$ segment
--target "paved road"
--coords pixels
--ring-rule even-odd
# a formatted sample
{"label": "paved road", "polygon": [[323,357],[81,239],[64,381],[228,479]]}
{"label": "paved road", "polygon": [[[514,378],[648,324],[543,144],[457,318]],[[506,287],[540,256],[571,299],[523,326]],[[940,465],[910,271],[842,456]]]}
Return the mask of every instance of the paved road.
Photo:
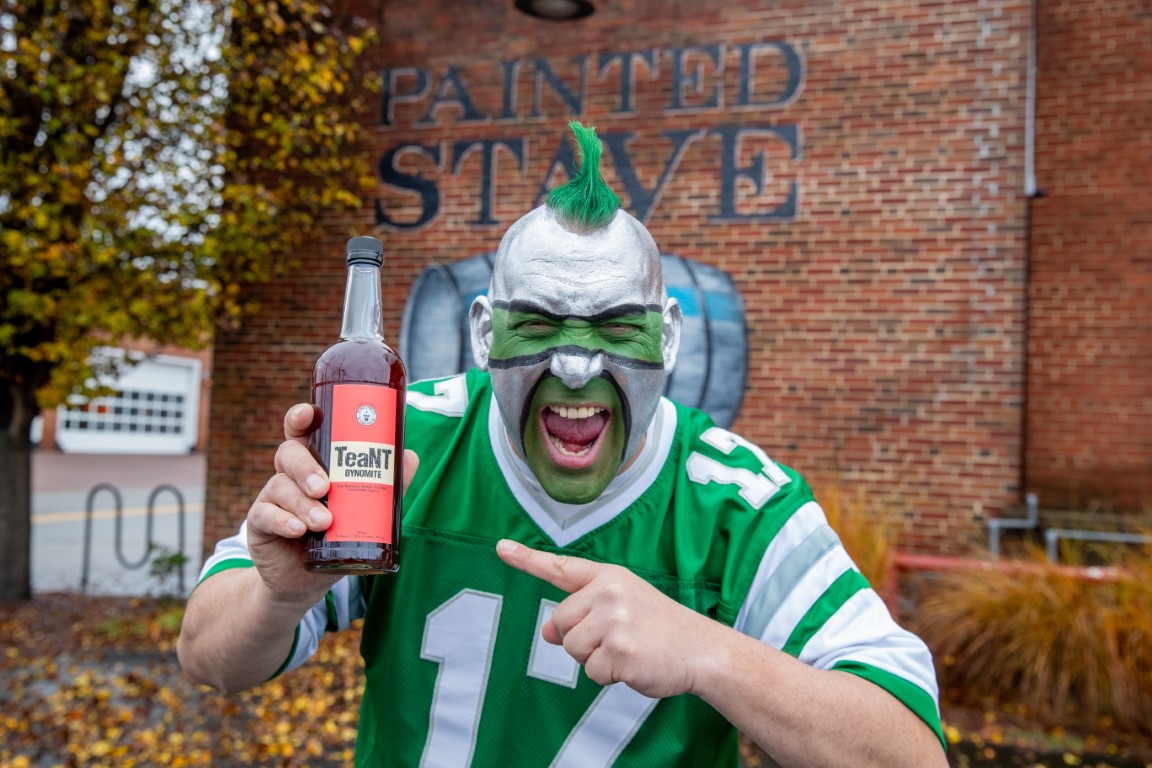
{"label": "paved road", "polygon": [[[174,456],[38,453],[33,458],[32,583],[33,592],[80,591],[85,577],[85,536],[87,512],[91,506],[91,543],[89,548],[86,591],[95,594],[134,595],[181,594],[177,572],[164,581],[149,572],[154,555],[174,553],[180,550],[180,508],[183,501],[184,553],[189,559],[183,568],[184,595],[193,587],[200,566],[206,458],[200,454]],[[121,563],[141,564],[133,570]],[[117,539],[117,506],[120,532]],[[150,534],[148,510],[152,510]],[[156,547],[149,553],[149,540]]]}

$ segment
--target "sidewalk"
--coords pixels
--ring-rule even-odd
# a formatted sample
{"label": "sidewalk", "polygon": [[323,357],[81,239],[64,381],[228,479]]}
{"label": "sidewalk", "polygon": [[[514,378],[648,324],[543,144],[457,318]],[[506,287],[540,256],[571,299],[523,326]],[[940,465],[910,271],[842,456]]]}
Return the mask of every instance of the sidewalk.
{"label": "sidewalk", "polygon": [[[78,591],[85,585],[90,594],[125,595],[186,594],[194,584],[200,566],[206,458],[201,454],[171,456],[38,452],[33,455],[31,568],[33,592]],[[166,581],[150,573],[152,558],[181,552],[189,559],[182,568],[183,590],[180,586],[180,572],[173,572]],[[90,544],[85,557],[85,535],[90,511]],[[181,510],[183,514],[183,547],[181,543]]]}

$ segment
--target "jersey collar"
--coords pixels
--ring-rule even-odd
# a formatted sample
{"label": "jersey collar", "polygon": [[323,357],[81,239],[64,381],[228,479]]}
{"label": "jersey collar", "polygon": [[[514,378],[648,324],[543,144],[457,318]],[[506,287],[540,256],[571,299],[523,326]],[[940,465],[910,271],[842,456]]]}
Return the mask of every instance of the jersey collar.
{"label": "jersey collar", "polygon": [[498,464],[513,494],[524,510],[544,533],[558,546],[566,546],[612,520],[636,501],[655,481],[670,453],[677,422],[675,406],[665,398],[661,399],[646,433],[646,439],[636,460],[623,472],[616,476],[597,499],[586,504],[569,504],[556,501],[546,494],[526,463],[511,450],[508,434],[493,395],[489,409],[488,427],[490,440]]}

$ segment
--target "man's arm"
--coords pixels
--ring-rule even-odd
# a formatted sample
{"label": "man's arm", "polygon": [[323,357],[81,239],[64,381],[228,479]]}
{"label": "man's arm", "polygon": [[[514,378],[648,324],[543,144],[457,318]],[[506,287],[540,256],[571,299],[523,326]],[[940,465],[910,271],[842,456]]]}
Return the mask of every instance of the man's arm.
{"label": "man's arm", "polygon": [[319,414],[308,404],[291,407],[284,419],[285,440],[275,453],[275,475],[268,480],[249,510],[244,527],[253,567],[231,569],[215,574],[196,587],[187,604],[177,650],[182,668],[193,681],[209,684],[227,691],[236,691],[264,682],[280,668],[290,652],[298,623],[314,604],[322,599],[337,577],[316,575],[304,569],[302,540],[306,530],[325,531],[332,520],[327,510],[318,500],[329,488],[325,472],[307,448],[308,435],[319,425]]}
{"label": "man's arm", "polygon": [[[227,692],[236,692],[266,682],[283,666],[292,649],[298,624],[306,613],[318,600],[302,598],[298,601],[286,599],[269,589],[256,567],[229,569],[213,575],[197,587],[188,603],[177,649],[180,662],[185,674],[194,682],[206,684]],[[319,600],[325,595],[321,590]]]}
{"label": "man's arm", "polygon": [[756,639],[701,616],[711,627],[696,638],[700,649],[690,692],[698,694],[783,766],[861,766],[925,768],[947,765],[942,745],[931,728],[901,702],[875,684],[848,672],[818,670]]}
{"label": "man's arm", "polygon": [[[238,691],[266,681],[284,664],[292,648],[297,627],[305,615],[341,577],[311,573],[304,566],[303,535],[308,531],[324,531],[331,525],[331,514],[318,500],[329,490],[326,474],[307,447],[308,436],[319,424],[319,413],[310,405],[300,404],[287,411],[284,424],[285,440],[275,453],[275,475],[269,479],[248,512],[244,528],[253,567],[228,569],[214,574],[197,586],[188,602],[177,648],[181,666],[193,681],[209,684],[227,691]],[[418,466],[418,458],[409,450],[404,459],[404,482],[406,488]]]}
{"label": "man's arm", "polygon": [[623,567],[536,551],[513,542],[501,541],[496,550],[505,563],[543,579],[570,593],[542,629],[545,640],[562,646],[583,665],[588,676],[600,684],[623,682],[646,696],[665,697],[689,692],[703,698],[784,767],[861,768],[931,768],[947,766],[942,747],[934,733],[919,717],[883,689],[850,673],[817,670],[770,646],[678,604]]}

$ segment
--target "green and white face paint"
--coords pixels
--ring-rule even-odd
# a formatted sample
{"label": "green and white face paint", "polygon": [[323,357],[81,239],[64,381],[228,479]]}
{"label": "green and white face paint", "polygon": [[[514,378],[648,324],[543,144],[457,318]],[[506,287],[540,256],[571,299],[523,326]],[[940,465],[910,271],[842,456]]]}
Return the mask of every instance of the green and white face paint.
{"label": "green and white face paint", "polygon": [[497,253],[489,296],[476,298],[470,313],[474,354],[478,365],[491,372],[494,393],[503,421],[518,450],[549,495],[565,503],[586,503],[597,498],[639,449],[675,360],[682,316],[676,300],[666,298],[658,249],[644,225],[620,209],[608,224],[592,231],[576,231],[564,225],[550,208],[541,206],[509,228]]}

